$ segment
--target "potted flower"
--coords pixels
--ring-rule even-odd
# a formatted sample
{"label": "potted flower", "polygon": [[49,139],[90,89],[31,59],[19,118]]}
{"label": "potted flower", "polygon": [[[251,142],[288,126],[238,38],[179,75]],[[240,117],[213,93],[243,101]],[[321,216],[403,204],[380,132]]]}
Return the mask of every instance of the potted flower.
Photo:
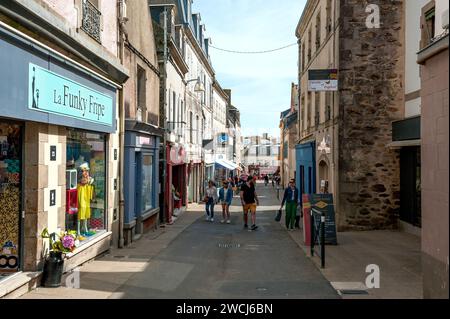
{"label": "potted flower", "polygon": [[75,231],[68,231],[49,234],[48,229],[44,229],[41,235],[42,239],[49,239],[49,253],[45,261],[41,285],[45,287],[57,287],[61,286],[61,280],[63,272],[64,262],[64,255],[73,252],[78,245],[77,234]]}

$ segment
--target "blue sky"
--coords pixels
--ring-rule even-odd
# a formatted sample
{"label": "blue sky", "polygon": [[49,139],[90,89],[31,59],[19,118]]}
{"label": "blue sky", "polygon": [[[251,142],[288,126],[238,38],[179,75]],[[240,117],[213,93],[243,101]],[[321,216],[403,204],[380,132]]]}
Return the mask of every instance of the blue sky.
{"label": "blue sky", "polygon": [[[210,54],[217,78],[223,88],[228,88],[232,90],[232,103],[241,110],[242,131],[244,135],[260,134],[266,132],[278,136],[280,112],[289,108],[290,104],[290,90],[292,82],[297,83],[297,73],[298,47],[294,46],[274,53],[254,55],[231,54],[211,49]],[[242,51],[258,51],[281,47],[292,43],[296,43],[295,30],[302,13],[306,0],[194,0],[193,11],[201,13],[202,21],[206,27],[207,37],[211,37],[213,45],[220,48]]]}

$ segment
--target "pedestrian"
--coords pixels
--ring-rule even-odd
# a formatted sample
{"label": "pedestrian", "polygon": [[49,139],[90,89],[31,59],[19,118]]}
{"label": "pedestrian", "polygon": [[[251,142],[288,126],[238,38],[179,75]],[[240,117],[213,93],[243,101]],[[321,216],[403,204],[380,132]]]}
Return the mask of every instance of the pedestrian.
{"label": "pedestrian", "polygon": [[275,177],[273,174],[271,178],[272,186],[274,189],[275,187]]}
{"label": "pedestrian", "polygon": [[265,186],[266,187],[267,187],[269,182],[269,177],[270,176],[266,175],[264,176]]}
{"label": "pedestrian", "polygon": [[283,209],[284,204],[286,204],[286,227],[289,231],[293,231],[295,228],[296,217],[297,213],[297,209],[299,201],[299,191],[295,184],[295,180],[291,179],[288,186],[285,190],[283,198],[280,209]]}
{"label": "pedestrian", "polygon": [[214,207],[218,200],[217,189],[215,186],[215,184],[211,179],[208,183],[208,188],[206,189],[206,193],[204,201],[206,204],[206,212],[207,216],[206,217],[206,221],[214,222]]}
{"label": "pedestrian", "polygon": [[231,224],[231,220],[230,211],[229,209],[232,203],[233,197],[233,191],[230,185],[229,181],[224,181],[223,186],[219,191],[219,200],[222,206],[222,212],[223,218],[221,222],[222,224],[226,222],[227,224]]}
{"label": "pedestrian", "polygon": [[244,228],[248,230],[248,213],[251,213],[252,224],[251,229],[252,231],[257,230],[258,226],[256,226],[256,214],[257,206],[259,206],[259,200],[257,196],[254,180],[253,176],[249,176],[246,182],[242,185],[240,195],[244,213]]}

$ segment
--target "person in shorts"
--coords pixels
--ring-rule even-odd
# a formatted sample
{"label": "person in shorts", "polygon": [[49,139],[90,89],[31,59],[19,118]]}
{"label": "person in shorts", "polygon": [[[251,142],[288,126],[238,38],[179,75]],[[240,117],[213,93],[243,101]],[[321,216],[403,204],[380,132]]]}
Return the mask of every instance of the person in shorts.
{"label": "person in shorts", "polygon": [[256,191],[255,184],[252,176],[249,176],[247,182],[243,183],[241,187],[240,195],[244,213],[244,228],[248,230],[248,213],[251,213],[252,224],[251,229],[253,231],[257,229],[256,222],[256,211],[259,204],[259,200],[257,196]]}
{"label": "person in shorts", "polygon": [[226,222],[227,224],[231,224],[230,214],[230,210],[229,209],[232,203],[233,197],[233,191],[229,183],[229,181],[225,181],[223,182],[223,186],[219,191],[219,201],[222,206],[222,210],[223,218],[221,222],[222,224]]}

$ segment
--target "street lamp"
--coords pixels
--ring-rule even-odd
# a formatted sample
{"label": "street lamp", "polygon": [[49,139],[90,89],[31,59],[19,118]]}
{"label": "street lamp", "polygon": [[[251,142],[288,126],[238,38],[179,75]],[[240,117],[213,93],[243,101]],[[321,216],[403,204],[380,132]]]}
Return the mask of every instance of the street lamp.
{"label": "street lamp", "polygon": [[200,77],[196,78],[198,79],[194,79],[186,81],[186,84],[196,81],[198,83],[196,83],[194,88],[194,92],[200,93],[204,93],[206,91],[204,86],[200,79]]}

